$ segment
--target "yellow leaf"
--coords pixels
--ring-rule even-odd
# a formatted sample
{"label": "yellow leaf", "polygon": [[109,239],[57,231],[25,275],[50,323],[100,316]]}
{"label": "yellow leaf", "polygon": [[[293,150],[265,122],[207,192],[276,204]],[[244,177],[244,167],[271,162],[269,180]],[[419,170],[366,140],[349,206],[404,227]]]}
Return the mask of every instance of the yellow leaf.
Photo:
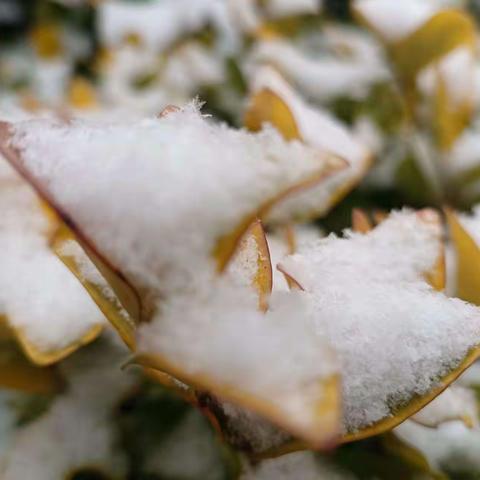
{"label": "yellow leaf", "polygon": [[466,99],[457,104],[450,97],[443,77],[438,72],[437,77],[437,90],[434,99],[434,110],[433,114],[434,132],[440,149],[445,150],[449,150],[453,145],[455,141],[468,125],[474,109],[473,98]]}
{"label": "yellow leaf", "polygon": [[435,14],[419,28],[411,34],[397,42],[387,46],[393,63],[399,75],[407,84],[411,83],[422,69],[441,58],[461,45],[470,46],[473,50],[476,40],[475,23],[468,13],[453,9],[445,9]]}
{"label": "yellow leaf", "polygon": [[450,231],[452,242],[456,252],[457,264],[457,271],[456,284],[457,288],[456,295],[462,299],[480,306],[480,250],[476,242],[462,225],[457,216],[451,209],[446,208],[445,212]]}
{"label": "yellow leaf", "polygon": [[12,327],[12,332],[26,355],[35,364],[41,366],[46,366],[57,362],[68,356],[83,346],[89,344],[99,336],[103,329],[103,325],[99,324],[94,326],[81,337],[71,343],[64,348],[47,351],[40,348],[30,340],[28,336],[24,330]]}
{"label": "yellow leaf", "polygon": [[265,88],[253,95],[244,118],[244,123],[247,128],[252,131],[260,131],[265,123],[269,123],[275,127],[282,135],[287,140],[301,139],[301,135],[294,116],[286,102],[277,94],[269,88]]}
{"label": "yellow leaf", "polygon": [[[298,95],[278,72],[269,66],[259,73],[260,86],[253,92],[244,119],[244,123],[247,129],[254,131],[260,130],[264,124],[272,124],[286,140],[299,140],[313,148],[317,148],[320,154],[334,155],[344,160],[346,174],[336,183],[326,188],[328,195],[319,195],[318,205],[315,205],[315,194],[321,192],[322,188],[320,183],[317,189],[312,189],[310,198],[305,207],[296,207],[291,215],[302,221],[311,219],[323,214],[344,198],[366,173],[372,164],[373,159],[368,150],[355,139],[351,135],[347,128],[338,121],[333,120],[323,112],[310,106]],[[307,132],[300,127],[308,122],[316,124],[318,132],[316,137],[312,135],[313,127]],[[328,137],[333,135],[339,140],[336,144]],[[274,210],[272,220],[277,221]],[[266,222],[271,221],[270,215],[266,217]],[[331,148],[323,147],[324,143]],[[283,224],[286,220],[282,218]]]}
{"label": "yellow leaf", "polygon": [[[259,297],[259,306],[261,310],[266,311],[268,307],[268,299],[271,293],[273,280],[271,260],[267,241],[261,221],[257,218],[248,228],[238,245],[230,266],[241,261],[242,254],[250,255],[254,255],[256,267],[252,277],[248,279],[257,292]],[[254,251],[250,253],[251,245],[253,241]],[[242,265],[238,265],[239,270],[246,267]],[[246,275],[250,275],[249,271]],[[253,260],[249,258],[248,261]]]}
{"label": "yellow leaf", "polygon": [[[417,412],[434,399],[480,356],[480,347],[472,349],[456,369],[441,378],[436,387],[426,394],[422,396],[416,396],[405,405],[401,405],[394,409],[391,415],[380,420],[371,425],[356,432],[349,432],[343,435],[340,442],[345,443],[363,439],[389,431]],[[433,268],[430,272],[425,272],[426,280],[435,288],[439,290],[443,289],[445,285],[445,272],[444,249],[442,245],[438,254],[438,258]],[[304,442],[295,441],[285,445],[280,449],[264,453],[268,456],[271,455],[275,456],[293,451],[306,449],[309,446]],[[418,217],[423,221],[427,223],[440,223],[440,217],[433,209],[425,209],[417,212]],[[304,290],[303,286],[294,278],[280,266],[278,268],[284,275],[291,288],[297,288]]]}
{"label": "yellow leaf", "polygon": [[29,393],[46,394],[51,394],[60,391],[62,387],[62,382],[60,377],[54,368],[50,367],[41,367],[31,364],[20,351],[13,340],[2,340],[0,343],[0,387],[9,388],[22,391]]}
{"label": "yellow leaf", "polygon": [[342,159],[338,158],[332,158],[330,164],[323,168],[306,180],[294,185],[280,193],[275,197],[266,202],[254,213],[245,219],[231,232],[225,235],[218,240],[212,254],[216,261],[217,265],[217,270],[220,272],[224,271],[236,250],[238,243],[248,228],[256,218],[263,219],[267,217],[272,208],[288,197],[292,196],[319,185],[331,175],[345,168],[345,163]]}
{"label": "yellow leaf", "polygon": [[95,107],[97,104],[96,93],[93,85],[87,80],[83,78],[79,77],[74,77],[71,81],[69,87],[68,94],[69,104],[75,108],[80,109],[89,109]]}
{"label": "yellow leaf", "polygon": [[[136,300],[136,296],[130,288],[118,276],[114,270],[103,262],[86,244],[82,244],[74,233],[65,224],[61,224],[58,229],[52,241],[51,245],[53,250],[57,255],[79,280],[103,313],[116,329],[129,348],[135,349],[135,323],[127,312],[122,303],[118,294],[123,295],[125,304],[131,303],[130,310],[138,314]],[[98,269],[107,283],[113,290],[110,295],[106,292],[104,284],[94,282],[83,275],[81,268],[75,257],[64,253],[63,247],[68,242],[72,242],[78,246],[78,250],[85,253],[87,257]]]}
{"label": "yellow leaf", "polygon": [[354,208],[352,211],[352,227],[353,231],[360,233],[368,233],[373,228],[371,223],[366,213],[362,209]]}
{"label": "yellow leaf", "polygon": [[54,58],[60,55],[63,49],[61,41],[61,32],[58,25],[50,23],[46,23],[35,26],[31,33],[31,39],[34,47],[38,55],[43,58],[48,59]]}

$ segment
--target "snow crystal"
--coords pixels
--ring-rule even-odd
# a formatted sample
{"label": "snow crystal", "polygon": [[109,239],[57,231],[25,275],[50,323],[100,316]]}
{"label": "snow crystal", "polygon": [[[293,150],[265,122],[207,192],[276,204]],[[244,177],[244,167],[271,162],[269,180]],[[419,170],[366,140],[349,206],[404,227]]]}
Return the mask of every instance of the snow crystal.
{"label": "snow crystal", "polygon": [[437,380],[454,368],[480,339],[480,311],[475,307],[457,299],[449,299],[444,294],[434,291],[422,278],[435,264],[440,248],[440,227],[434,222],[426,221],[427,217],[405,211],[393,214],[375,229],[366,235],[347,232],[347,238],[338,238],[332,235],[319,241],[307,251],[287,258],[282,264],[282,268],[297,280],[311,297],[313,320],[318,332],[326,336],[338,355],[343,377],[343,393],[344,427],[346,431],[354,431],[386,417],[416,394],[423,395],[435,386]]}

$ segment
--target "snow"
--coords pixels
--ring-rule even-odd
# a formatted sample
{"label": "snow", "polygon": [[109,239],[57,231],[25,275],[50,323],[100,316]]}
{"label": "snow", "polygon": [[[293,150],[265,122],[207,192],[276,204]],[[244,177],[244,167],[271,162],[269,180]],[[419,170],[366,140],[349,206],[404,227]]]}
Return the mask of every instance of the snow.
{"label": "snow", "polygon": [[133,384],[131,376],[119,369],[126,353],[124,349],[102,340],[101,342],[82,350],[71,357],[62,365],[63,372],[68,379],[69,387],[63,395],[57,397],[47,412],[34,421],[18,428],[11,439],[11,443],[0,466],[0,471],[3,480],[16,480],[20,478],[34,478],[40,480],[62,479],[74,470],[94,466],[104,471],[121,477],[125,474],[126,460],[116,449],[116,429],[110,418],[115,405]]}
{"label": "snow", "polygon": [[222,480],[225,474],[222,468],[222,461],[220,454],[219,445],[216,444],[214,436],[206,420],[198,410],[191,410],[185,416],[180,423],[147,457],[145,470],[150,474],[159,475],[163,478],[173,478],[181,480],[194,480],[200,478],[207,480]]}
{"label": "snow", "polygon": [[435,291],[424,281],[424,274],[434,266],[440,251],[440,227],[437,216],[433,212],[415,213],[404,211],[395,213],[366,235],[347,232],[347,238],[338,238],[333,235],[319,241],[308,250],[290,257],[282,262],[282,269],[295,278],[311,297],[312,318],[318,332],[326,337],[338,355],[342,373],[343,393],[344,429],[350,433],[391,415],[395,409],[407,402],[414,396],[427,393],[441,377],[456,367],[470,349],[478,343],[480,338],[480,309],[459,300],[447,298],[444,294]]}
{"label": "snow", "polygon": [[477,472],[480,468],[480,431],[478,428],[470,429],[461,422],[457,421],[448,422],[441,425],[435,429],[421,426],[411,421],[406,421],[394,430],[395,433],[400,439],[421,451],[426,457],[432,467],[447,469],[449,473],[454,472],[460,473],[465,472]]}
{"label": "snow", "polygon": [[0,312],[8,317],[8,322],[29,342],[42,352],[48,352],[68,346],[90,331],[94,327],[104,324],[103,316],[80,285],[68,270],[49,248],[49,238],[52,226],[31,188],[2,160],[0,175],[0,202],[3,214],[0,220],[0,246],[2,269],[0,277]]}
{"label": "snow", "polygon": [[459,212],[458,217],[462,225],[473,239],[477,245],[480,245],[480,205],[475,205],[472,209],[472,214],[460,213]]}
{"label": "snow", "polygon": [[274,208],[269,217],[272,222],[282,223],[293,217],[307,217],[313,213],[317,215],[324,213],[331,206],[332,200],[338,190],[354,182],[363,175],[369,163],[369,150],[354,137],[347,127],[333,117],[326,111],[319,108],[315,108],[306,103],[272,67],[265,67],[257,72],[252,91],[257,92],[265,88],[272,90],[286,103],[294,117],[302,139],[306,144],[323,152],[329,152],[347,161],[349,165],[341,171],[333,175],[317,188],[309,189],[282,202]]}
{"label": "snow", "polygon": [[[336,362],[321,337],[315,333],[308,319],[307,308],[303,292],[273,294],[270,300],[270,310],[264,314],[258,310],[256,297],[253,291],[220,279],[212,285],[207,285],[201,293],[175,296],[164,300],[161,306],[162,312],[152,322],[141,327],[139,334],[139,351],[161,355],[193,376],[207,375],[218,384],[242,389],[251,395],[266,400],[273,398],[283,398],[286,406],[289,396],[300,395],[320,381],[336,372]],[[298,405],[295,409],[299,418],[310,415]],[[208,332],[208,336],[199,339],[199,332]]]}
{"label": "snow", "polygon": [[225,18],[223,0],[196,0],[192,2],[188,0],[155,0],[150,2],[140,3],[134,3],[118,1],[109,1],[101,2],[98,6],[98,13],[99,17],[97,26],[102,43],[109,48],[122,43],[130,33],[139,35],[143,42],[149,49],[161,51],[183,36],[196,32],[206,26],[209,21],[220,23]]}
{"label": "snow", "polygon": [[[363,98],[371,85],[375,83],[389,78],[388,70],[383,63],[377,46],[371,44],[361,33],[357,32],[357,34],[348,45],[356,48],[359,44],[363,47],[355,51],[351,57],[343,58],[322,52],[322,54],[309,55],[303,50],[282,40],[278,39],[258,42],[252,52],[250,61],[258,65],[273,65],[306,95],[318,101],[327,101],[340,96],[346,96],[356,98]],[[341,36],[345,41],[345,35]]]}
{"label": "snow", "polygon": [[413,416],[412,420],[424,426],[436,427],[447,421],[458,420],[462,421],[471,428],[478,427],[478,411],[475,394],[473,390],[454,384],[447,389],[429,404]]}
{"label": "snow", "polygon": [[353,480],[355,477],[351,474],[343,471],[338,468],[328,464],[328,460],[324,460],[318,457],[312,452],[296,452],[273,459],[265,460],[255,467],[246,466],[245,471],[239,480],[291,480],[295,478],[306,480],[316,480],[320,479],[337,480]]}
{"label": "snow", "polygon": [[286,143],[271,129],[255,135],[211,123],[192,106],[159,119],[146,118],[139,121],[125,120],[110,123],[92,120],[74,120],[67,125],[49,121],[33,121],[16,124],[12,144],[21,150],[23,164],[54,198],[63,211],[72,218],[84,233],[111,262],[120,268],[134,284],[165,292],[185,288],[185,283],[199,271],[212,272],[214,265],[211,253],[220,237],[232,231],[242,220],[283,191],[304,181],[338,160],[296,142]]}
{"label": "snow", "polygon": [[389,42],[399,41],[412,33],[424,24],[439,8],[438,2],[434,0],[404,0],[401,2],[393,2],[390,0],[356,0],[353,7]]}

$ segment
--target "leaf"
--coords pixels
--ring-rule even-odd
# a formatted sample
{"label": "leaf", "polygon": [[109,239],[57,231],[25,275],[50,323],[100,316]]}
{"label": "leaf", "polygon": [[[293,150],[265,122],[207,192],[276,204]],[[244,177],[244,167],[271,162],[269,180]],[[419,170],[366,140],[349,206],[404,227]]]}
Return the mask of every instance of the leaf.
{"label": "leaf", "polygon": [[[1,121],[0,128],[0,151],[4,156],[33,187],[51,211],[51,215],[55,215],[59,226],[57,232],[52,241],[53,248],[58,252],[62,244],[68,240],[78,243],[112,289],[121,305],[135,322],[139,322],[141,315],[141,307],[138,295],[121,273],[116,269],[98,253],[78,227],[58,206],[48,193],[19,163],[20,153],[14,148],[9,145],[10,125]],[[118,307],[112,309],[111,300],[103,298],[97,287],[89,283],[87,291],[98,306],[105,314],[110,314],[111,318],[107,317],[118,329],[123,339],[133,347],[133,339],[131,327],[125,319],[120,319],[117,311]],[[78,270],[72,261],[59,256],[72,271],[78,275]]]}
{"label": "leaf", "polygon": [[257,75],[255,83],[244,119],[245,126],[251,131],[258,131],[266,124],[270,124],[276,128],[286,140],[298,140],[318,150],[320,154],[337,156],[345,160],[345,168],[332,176],[329,180],[276,206],[266,217],[267,223],[286,223],[294,219],[307,220],[324,214],[344,197],[360,180],[370,168],[372,161],[369,151],[355,139],[347,128],[328,114],[307,104],[272,67],[264,67]]}
{"label": "leaf", "polygon": [[[57,255],[77,278],[87,291],[103,313],[116,329],[129,348],[135,350],[135,323],[123,307],[118,298],[111,287],[113,281],[114,285],[116,281],[114,273],[102,264],[91,250],[87,247],[84,249],[73,232],[65,224],[61,224],[58,228],[51,242],[52,249]],[[83,273],[78,256],[83,254],[83,258],[80,262],[84,264],[89,261],[95,269],[100,264],[105,272],[105,277],[101,276],[90,278]],[[65,251],[65,245],[75,246],[78,253],[74,256]],[[97,263],[94,263],[91,259],[92,257],[96,259]],[[89,257],[86,252],[91,252]],[[99,268],[100,273],[103,271]]]}
{"label": "leaf", "polygon": [[353,231],[360,233],[367,233],[373,228],[371,223],[367,215],[364,210],[355,207],[352,211],[352,227]]}
{"label": "leaf", "polygon": [[33,342],[31,340],[26,330],[12,328],[12,332],[23,350],[30,360],[35,364],[41,366],[47,366],[55,363],[70,355],[81,347],[90,343],[100,335],[103,329],[103,325],[97,324],[79,338],[63,348],[57,349],[50,351],[40,348]]}
{"label": "leaf", "polygon": [[338,386],[339,378],[335,375],[321,381],[312,389],[311,385],[309,395],[300,392],[296,395],[283,396],[277,399],[273,397],[269,399],[259,397],[238,389],[231,385],[223,385],[206,375],[189,375],[181,367],[172,364],[166,359],[158,355],[139,354],[135,358],[135,363],[165,373],[200,391],[207,391],[214,392],[216,396],[224,401],[228,401],[259,414],[265,418],[296,436],[306,439],[312,448],[326,448],[334,443],[337,436],[339,405]]}
{"label": "leaf", "polygon": [[453,245],[455,249],[457,261],[456,286],[456,295],[464,300],[480,306],[480,272],[479,268],[480,262],[480,250],[476,242],[468,232],[462,225],[458,217],[453,210],[449,208],[445,208],[446,219],[448,224]]}
{"label": "leaf", "polygon": [[47,394],[57,393],[61,390],[63,383],[59,374],[53,367],[42,367],[36,366],[29,362],[20,351],[13,340],[3,339],[0,342],[0,387],[23,391],[28,393]]}
{"label": "leaf", "polygon": [[258,218],[263,221],[268,218],[271,211],[276,207],[291,198],[301,194],[311,189],[319,187],[331,176],[345,168],[345,162],[340,159],[336,159],[332,157],[329,166],[321,170],[307,179],[298,184],[294,185],[280,193],[275,197],[261,205],[257,211],[240,222],[234,230],[218,239],[212,254],[216,261],[218,272],[224,271],[235,252],[239,241],[253,221]]}
{"label": "leaf", "polygon": [[[209,374],[208,368],[200,374],[191,375],[188,365],[178,365],[154,351],[151,355],[139,355],[136,361],[149,368],[162,372],[170,377],[197,389],[210,391],[214,394],[250,409],[306,439],[313,445],[320,447],[332,443],[337,433],[339,412],[338,379],[336,373],[325,377],[314,378],[293,391],[278,385],[278,391],[266,392],[265,397],[236,385],[226,384]],[[288,158],[282,159],[285,171],[280,170],[282,188],[275,186],[275,195],[262,199],[259,194],[250,201],[252,213],[245,216],[234,230],[221,238],[215,249],[218,271],[223,271],[241,244],[244,233],[251,227],[256,247],[264,258],[254,279],[262,294],[269,291],[271,287],[271,269],[269,264],[268,251],[263,232],[258,222],[251,226],[252,222],[257,216],[261,218],[278,202],[300,190],[316,185],[344,163],[335,157],[319,157],[317,170],[316,155],[311,155],[312,162],[306,163],[303,177],[286,165]],[[72,262],[72,256],[64,254],[63,247],[67,241],[81,247],[105,279],[118,299],[133,319],[146,318],[143,292],[134,289],[120,272],[116,269],[100,254],[73,219],[64,212],[39,178],[35,178],[22,167],[22,158],[9,141],[10,137],[9,125],[3,124],[1,146],[6,156],[24,175],[59,216],[63,223],[57,233],[54,243],[54,248],[77,275],[81,278],[81,265]],[[103,302],[97,285],[83,282],[115,325],[131,348],[134,342],[133,333],[135,326],[120,319],[114,304]],[[171,234],[182,242],[181,218]],[[143,241],[141,226],[133,231],[139,235],[136,241]],[[164,375],[154,374],[165,384],[171,380]],[[161,310],[156,318],[160,327],[164,319]],[[210,261],[207,249],[199,262]],[[197,113],[192,121],[206,123]],[[252,318],[263,318],[254,308]],[[290,151],[290,147],[281,142],[278,146]],[[164,264],[172,261],[166,251]],[[212,286],[211,294],[219,294]],[[244,295],[249,303],[252,296]],[[214,285],[217,280],[213,276],[211,280]],[[138,313],[140,304],[143,314]],[[263,332],[271,327],[267,324]],[[286,341],[286,337],[281,337],[280,341]],[[145,325],[145,332],[151,326]],[[266,369],[262,375],[269,375]],[[248,137],[256,142],[256,137]],[[98,164],[92,163],[93,169]],[[275,333],[275,329],[267,331]],[[90,196],[96,193],[91,191]]]}
{"label": "leaf", "polygon": [[[58,225],[57,216],[45,205],[39,204],[36,197],[14,172],[4,167],[2,171],[1,203],[8,213],[2,222],[1,233],[2,240],[3,286],[2,311],[5,316],[3,323],[7,332],[7,338],[14,337],[29,360],[37,365],[44,366],[57,362],[69,355],[82,346],[94,340],[103,329],[103,318],[77,284],[49,250],[48,243]],[[59,329],[63,334],[55,335],[55,329]],[[58,290],[57,285],[62,285],[63,290]],[[17,286],[9,289],[9,284]],[[14,282],[10,276],[14,273]]]}
{"label": "leaf", "polygon": [[245,127],[254,132],[261,130],[266,122],[274,126],[282,135],[287,140],[302,139],[297,123],[290,109],[284,100],[270,88],[266,88],[254,94],[250,101],[250,105],[245,114],[244,121]]}
{"label": "leaf", "polygon": [[261,221],[257,219],[249,227],[242,238],[232,259],[229,263],[229,268],[234,274],[243,278],[245,282],[252,285],[258,293],[259,299],[259,308],[265,312],[268,307],[268,299],[271,293],[273,280],[272,269],[268,244]]}
{"label": "leaf", "polygon": [[407,84],[411,83],[422,69],[441,58],[458,47],[464,45],[474,48],[476,40],[475,25],[473,20],[467,13],[453,9],[445,9],[435,14],[423,25],[407,37],[388,46],[389,53],[399,75]]}
{"label": "leaf", "polygon": [[89,81],[84,78],[78,76],[71,79],[68,91],[68,96],[69,104],[73,107],[79,109],[89,109],[93,108],[97,106],[97,102],[95,90],[93,85]]}
{"label": "leaf", "polygon": [[[417,88],[417,78],[420,72],[432,65],[438,65],[449,54],[462,46],[474,52],[476,43],[476,31],[474,19],[467,13],[458,9],[443,9],[431,15],[423,24],[411,33],[399,39],[389,40],[368,17],[363,15],[360,2],[354,9],[357,19],[379,35],[383,42],[403,89],[407,105],[412,113],[416,107],[419,99]],[[437,68],[436,83],[436,91],[434,91],[432,120],[438,145],[443,150],[450,149],[454,142],[467,125],[473,112],[473,93],[466,99],[457,104],[448,90],[442,74]]]}
{"label": "leaf", "polygon": [[[469,350],[462,361],[446,375],[441,376],[428,392],[423,395],[412,394],[411,398],[408,402],[391,407],[391,414],[357,431],[346,431],[342,437],[341,444],[364,439],[390,430],[417,412],[439,395],[446,388],[467,368],[480,357],[480,348],[475,346]],[[308,292],[313,292],[317,287],[321,292],[322,286],[312,285],[312,274],[307,271],[304,275],[305,283],[304,283],[300,268],[302,264],[297,260],[290,264],[288,260],[278,267],[297,282],[300,287]],[[425,272],[425,279],[431,283],[433,287],[440,290],[444,288],[445,274],[443,246],[440,242],[437,260],[433,262],[433,267],[431,271]],[[417,213],[416,216],[423,222],[440,226],[439,216],[433,211],[427,209]],[[306,448],[305,443],[294,442],[285,446],[283,452]],[[308,254],[304,253],[306,265],[310,262]],[[334,342],[333,347],[337,347]],[[394,282],[393,277],[390,281]],[[334,281],[330,278],[330,282]]]}

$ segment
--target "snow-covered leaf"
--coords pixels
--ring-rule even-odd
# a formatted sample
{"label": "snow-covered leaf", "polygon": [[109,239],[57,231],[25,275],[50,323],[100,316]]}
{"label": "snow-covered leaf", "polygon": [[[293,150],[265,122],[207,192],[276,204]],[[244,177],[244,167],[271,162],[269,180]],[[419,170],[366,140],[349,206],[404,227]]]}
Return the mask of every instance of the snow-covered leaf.
{"label": "snow-covered leaf", "polygon": [[[430,210],[416,213],[406,211],[392,214],[373,230],[365,234],[350,233],[347,238],[341,239],[331,236],[301,254],[293,255],[282,262],[281,266],[312,298],[312,315],[317,330],[325,335],[338,354],[343,376],[344,441],[361,439],[390,429],[412,415],[439,394],[479,356],[480,313],[476,308],[457,299],[448,298],[427,284],[428,273],[438,265],[438,260],[443,254],[439,216]],[[404,347],[398,349],[399,341]]]}

